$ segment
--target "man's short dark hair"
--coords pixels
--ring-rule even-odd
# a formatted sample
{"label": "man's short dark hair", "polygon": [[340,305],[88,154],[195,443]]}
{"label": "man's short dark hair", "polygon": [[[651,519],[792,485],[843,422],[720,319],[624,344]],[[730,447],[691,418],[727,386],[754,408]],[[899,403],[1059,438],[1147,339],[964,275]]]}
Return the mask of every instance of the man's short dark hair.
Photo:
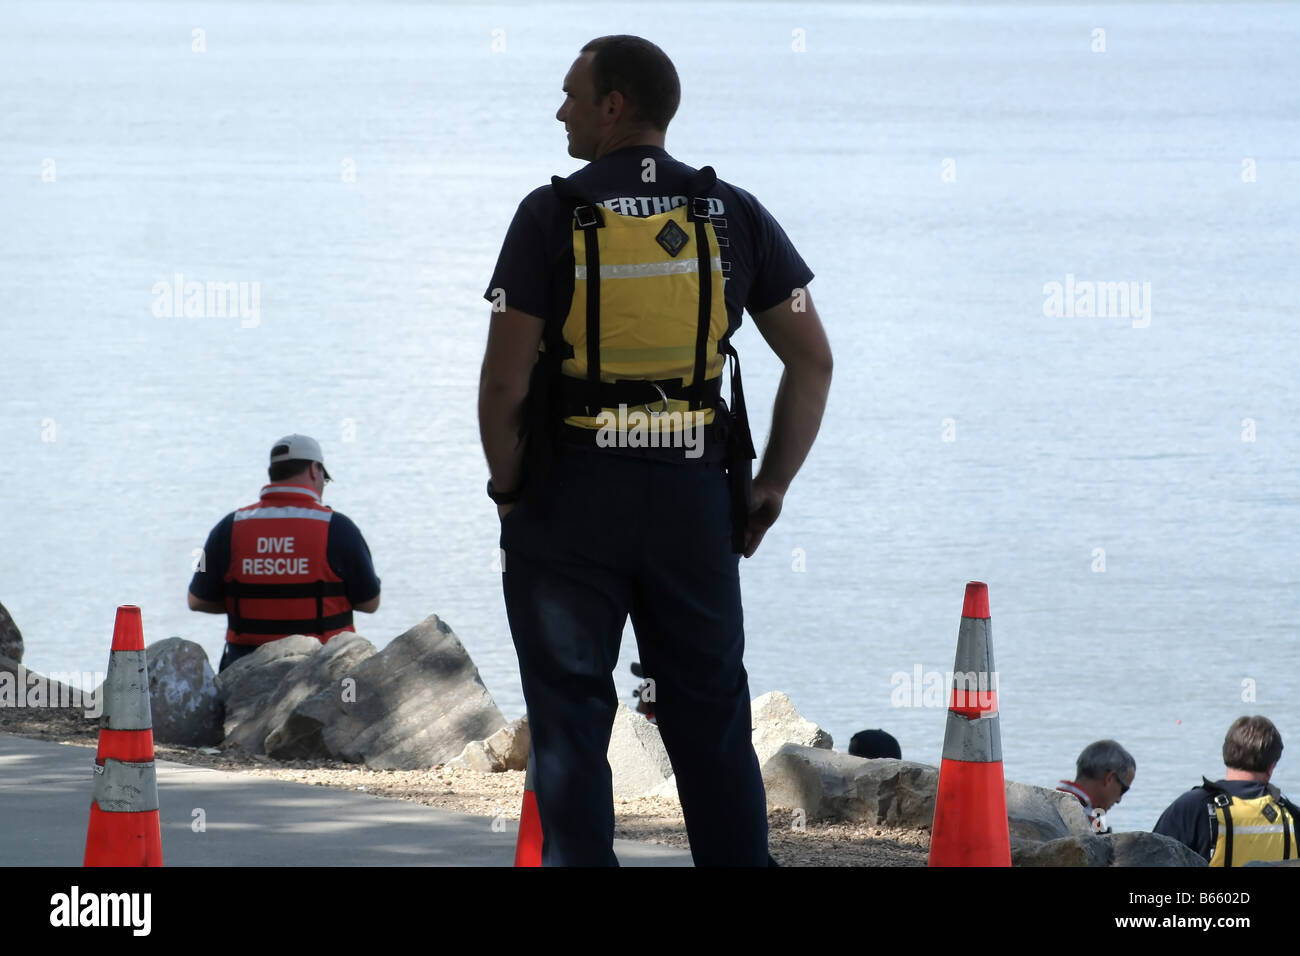
{"label": "man's short dark hair", "polygon": [[850,755],[871,759],[884,758],[901,759],[901,750],[897,740],[891,735],[880,729],[859,731],[851,738],[848,751]]}
{"label": "man's short dark hair", "polygon": [[284,481],[297,476],[306,470],[313,463],[309,460],[297,459],[292,459],[273,463],[268,468],[268,475],[272,482]]}
{"label": "man's short dark hair", "polygon": [[1276,727],[1268,718],[1261,716],[1242,716],[1233,722],[1226,735],[1222,752],[1224,764],[1228,768],[1253,772],[1267,772],[1280,758],[1283,748],[1282,738]]}
{"label": "man's short dark hair", "polygon": [[680,84],[674,65],[661,48],[645,39],[628,35],[612,35],[593,39],[582,47],[581,53],[593,52],[592,73],[596,96],[600,98],[617,89],[632,106],[636,118],[664,132],[677,111],[680,101]]}

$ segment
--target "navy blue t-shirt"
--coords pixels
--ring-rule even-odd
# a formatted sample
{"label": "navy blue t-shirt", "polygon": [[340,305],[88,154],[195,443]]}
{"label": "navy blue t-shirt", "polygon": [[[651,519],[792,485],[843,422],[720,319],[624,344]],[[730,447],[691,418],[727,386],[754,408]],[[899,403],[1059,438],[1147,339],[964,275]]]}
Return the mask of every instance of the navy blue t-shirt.
{"label": "navy blue t-shirt", "polygon": [[[1206,792],[1200,788],[1195,788],[1181,795],[1164,811],[1152,831],[1180,841],[1210,861],[1213,851],[1211,816]],[[1267,785],[1261,782],[1244,780],[1220,780],[1215,783],[1232,796],[1250,799],[1263,796]]]}
{"label": "navy blue t-shirt", "polygon": [[[380,593],[380,581],[375,573],[369,548],[356,525],[342,513],[332,512],[327,535],[326,556],[328,564],[344,583],[348,601],[354,606],[372,599]],[[193,575],[189,590],[199,599],[221,603],[225,598],[225,577],[231,561],[231,545],[234,516],[233,511],[214,526],[205,542],[203,567]]]}
{"label": "navy blue t-shirt", "polygon": [[[724,296],[731,330],[739,328],[743,309],[755,314],[782,303],[814,277],[780,225],[753,195],[720,180],[709,190],[711,219],[719,241],[724,279]],[[504,290],[504,305],[546,320],[562,322],[569,312],[574,285],[572,204],[560,202],[550,184],[538,188],[523,199],[509,228],[484,299],[498,301],[494,290]],[[672,158],[664,149],[652,146],[629,146],[590,163],[568,178],[581,194],[619,214],[643,217],[666,212],[687,201],[682,189],[696,170]],[[655,182],[643,182],[644,160],[654,159]]]}

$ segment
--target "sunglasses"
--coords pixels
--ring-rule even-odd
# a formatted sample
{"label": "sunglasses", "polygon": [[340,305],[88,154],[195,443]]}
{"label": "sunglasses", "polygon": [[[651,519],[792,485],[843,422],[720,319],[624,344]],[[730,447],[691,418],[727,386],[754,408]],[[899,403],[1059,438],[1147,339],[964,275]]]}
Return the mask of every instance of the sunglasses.
{"label": "sunglasses", "polygon": [[1117,773],[1116,779],[1121,789],[1121,797],[1127,793],[1130,789],[1130,785],[1125,784]]}

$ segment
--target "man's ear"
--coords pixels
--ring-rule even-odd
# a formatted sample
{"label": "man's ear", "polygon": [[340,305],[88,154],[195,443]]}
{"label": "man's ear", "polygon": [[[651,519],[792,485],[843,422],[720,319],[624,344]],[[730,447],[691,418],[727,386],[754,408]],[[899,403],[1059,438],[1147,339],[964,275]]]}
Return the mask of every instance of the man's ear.
{"label": "man's ear", "polygon": [[621,115],[630,109],[629,105],[621,92],[617,90],[612,90],[608,95],[608,112],[612,115]]}

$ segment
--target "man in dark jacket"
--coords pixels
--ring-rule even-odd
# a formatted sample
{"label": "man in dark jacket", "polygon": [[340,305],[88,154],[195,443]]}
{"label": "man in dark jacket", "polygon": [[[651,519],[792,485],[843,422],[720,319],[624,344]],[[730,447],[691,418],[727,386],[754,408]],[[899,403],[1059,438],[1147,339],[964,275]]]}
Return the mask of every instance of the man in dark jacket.
{"label": "man in dark jacket", "polygon": [[[617,700],[612,678],[624,623],[631,617],[662,738],[673,766],[696,865],[767,865],[766,798],[752,741],[737,551],[751,556],[781,511],[783,498],[819,430],[831,376],[831,352],[806,287],[813,276],[778,223],[752,195],[672,158],[663,146],[680,94],[676,70],[662,50],[642,38],[613,35],[588,42],[564,79],[565,100],[555,115],[567,130],[570,155],[590,162],[560,185],[539,187],[522,201],[507,234],[486,297],[493,305],[479,398],[480,429],[490,472],[489,492],[502,519],[503,587],[532,733],[534,781],[547,865],[614,865],[611,775],[606,756]],[[728,342],[746,309],[784,365],[768,444],[747,499],[748,445],[734,364],[730,408],[718,399]],[[591,276],[587,229],[603,228],[610,243],[638,229],[633,217],[649,223],[639,258],[603,260]],[[560,395],[520,441],[526,412],[548,381]],[[660,436],[633,425],[668,421],[696,415],[703,433],[674,428]],[[694,329],[699,312],[700,335],[674,343],[662,341],[665,330],[679,321]],[[712,389],[707,407],[699,405],[691,382]],[[616,424],[595,431],[598,407]],[[638,393],[630,402],[599,397]],[[632,413],[613,419],[613,403]],[[621,295],[623,312],[609,307]]]}
{"label": "man in dark jacket", "polygon": [[1295,859],[1298,855],[1295,828],[1300,811],[1269,782],[1283,750],[1282,737],[1270,719],[1262,716],[1241,716],[1231,725],[1223,743],[1224,777],[1213,783],[1203,778],[1203,784],[1181,795],[1164,811],[1153,831],[1177,839],[1204,857],[1213,866],[1239,866],[1252,861]]}

